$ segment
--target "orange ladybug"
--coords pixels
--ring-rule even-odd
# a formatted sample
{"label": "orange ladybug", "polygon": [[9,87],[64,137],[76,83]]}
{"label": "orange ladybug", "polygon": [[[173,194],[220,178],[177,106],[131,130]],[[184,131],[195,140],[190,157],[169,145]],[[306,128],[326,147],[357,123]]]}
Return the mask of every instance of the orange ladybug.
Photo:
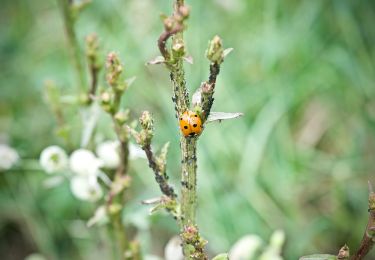
{"label": "orange ladybug", "polygon": [[179,117],[180,121],[179,123],[181,132],[182,132],[185,137],[190,136],[194,136],[199,135],[202,131],[202,123],[201,119],[197,113],[192,111],[186,111]]}

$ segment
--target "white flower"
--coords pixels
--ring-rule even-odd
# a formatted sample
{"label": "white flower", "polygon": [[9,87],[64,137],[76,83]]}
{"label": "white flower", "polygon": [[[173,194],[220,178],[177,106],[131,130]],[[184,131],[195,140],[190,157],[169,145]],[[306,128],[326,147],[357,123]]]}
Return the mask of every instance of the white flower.
{"label": "white flower", "polygon": [[259,250],[262,245],[263,242],[261,238],[256,235],[246,235],[237,241],[232,247],[229,254],[229,258],[232,260],[236,260],[253,259],[254,256],[257,250]]}
{"label": "white flower", "polygon": [[33,253],[31,254],[26,257],[25,256],[25,260],[44,260],[48,259],[46,258],[42,255],[38,253]]}
{"label": "white flower", "polygon": [[270,239],[270,243],[259,258],[261,260],[282,260],[284,259],[280,256],[282,247],[284,243],[285,239],[285,233],[281,230],[278,230],[274,231]]}
{"label": "white flower", "polygon": [[275,249],[275,251],[281,252],[282,247],[285,241],[285,234],[283,230],[277,230],[275,231],[274,231],[270,239],[270,246]]}
{"label": "white flower", "polygon": [[95,175],[97,174],[99,169],[102,165],[102,163],[91,151],[84,149],[78,149],[71,154],[69,161],[70,169],[75,173],[82,176],[90,176]]}
{"label": "white flower", "polygon": [[0,144],[0,170],[7,170],[11,168],[19,159],[19,156],[16,150],[4,144]]}
{"label": "white flower", "polygon": [[103,196],[103,192],[97,180],[96,176],[75,176],[71,179],[70,183],[70,187],[72,192],[75,197],[81,200],[86,201],[94,202],[98,200]]}
{"label": "white flower", "polygon": [[133,160],[139,158],[147,159],[145,153],[139,146],[132,143],[129,143],[129,159]]}
{"label": "white flower", "polygon": [[43,150],[40,156],[40,161],[39,161],[42,168],[48,173],[54,173],[66,169],[68,164],[68,157],[66,153],[61,147],[57,146],[49,146]]}
{"label": "white flower", "polygon": [[166,260],[183,260],[184,258],[182,249],[181,244],[182,242],[179,236],[173,236],[168,242],[164,250],[164,255]]}
{"label": "white flower", "polygon": [[103,162],[103,166],[110,169],[114,169],[118,167],[120,163],[120,154],[119,156],[120,143],[117,141],[105,141],[97,146],[96,151],[96,153],[101,161]]}
{"label": "white flower", "polygon": [[[99,144],[96,149],[96,153],[101,161],[102,161],[104,167],[111,169],[114,169],[118,167],[120,163],[121,158],[120,157],[120,142],[118,141],[106,141],[104,142]],[[138,146],[133,144],[134,143],[129,143],[129,159],[131,160],[139,158],[146,158],[144,151]]]}

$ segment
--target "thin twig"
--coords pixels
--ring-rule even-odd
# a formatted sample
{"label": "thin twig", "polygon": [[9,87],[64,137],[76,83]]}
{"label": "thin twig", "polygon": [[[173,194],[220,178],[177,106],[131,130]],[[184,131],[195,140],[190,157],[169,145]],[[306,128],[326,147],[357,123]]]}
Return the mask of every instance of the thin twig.
{"label": "thin twig", "polygon": [[83,67],[82,62],[82,56],[80,48],[78,43],[76,34],[74,30],[74,18],[72,12],[72,5],[73,5],[72,1],[66,0],[58,0],[59,5],[62,13],[63,18],[68,41],[70,46],[71,56],[73,60],[76,70],[75,70],[78,82],[78,89],[82,92],[85,88],[86,84],[85,83],[85,76]]}
{"label": "thin twig", "polygon": [[146,145],[141,148],[144,150],[149,163],[149,167],[154,171],[156,181],[159,185],[161,192],[172,199],[178,198],[175,192],[174,191],[173,187],[168,184],[168,177],[166,173],[167,172],[161,172],[157,163],[150,144]]}
{"label": "thin twig", "polygon": [[357,251],[352,257],[351,259],[354,260],[359,260],[364,259],[364,258],[369,252],[373,247],[375,243],[375,194],[372,187],[371,183],[369,181],[369,207],[368,212],[369,210],[369,216],[367,226],[362,240],[358,250]]}
{"label": "thin twig", "polygon": [[89,92],[88,91],[89,95],[88,96],[90,100],[93,100],[95,96],[97,88],[98,78],[98,74],[100,69],[98,67],[94,66],[90,66],[90,70],[91,80]]}
{"label": "thin twig", "polygon": [[166,46],[166,43],[170,37],[183,30],[183,26],[179,25],[178,24],[175,28],[169,31],[164,31],[160,36],[158,40],[158,47],[162,55],[165,59],[166,61],[170,59],[170,54]]}

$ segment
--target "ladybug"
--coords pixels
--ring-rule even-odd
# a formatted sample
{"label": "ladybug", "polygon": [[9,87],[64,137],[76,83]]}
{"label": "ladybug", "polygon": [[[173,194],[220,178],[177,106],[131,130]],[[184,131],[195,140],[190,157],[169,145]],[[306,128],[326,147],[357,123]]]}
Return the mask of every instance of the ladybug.
{"label": "ladybug", "polygon": [[179,120],[180,119],[179,123],[181,132],[182,132],[185,137],[199,135],[202,131],[202,123],[201,119],[197,113],[192,111],[186,111],[180,116]]}

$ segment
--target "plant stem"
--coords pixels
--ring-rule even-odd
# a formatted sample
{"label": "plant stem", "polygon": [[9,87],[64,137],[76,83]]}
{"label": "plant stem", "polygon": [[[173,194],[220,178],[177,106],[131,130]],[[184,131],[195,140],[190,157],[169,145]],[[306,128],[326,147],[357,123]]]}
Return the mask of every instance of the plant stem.
{"label": "plant stem", "polygon": [[[183,252],[185,259],[208,259],[204,249],[206,241],[201,238],[196,223],[196,200],[197,170],[196,148],[198,136],[192,137],[180,136],[180,144],[182,161],[181,170],[181,217],[179,222],[180,226],[180,234],[182,241]],[[186,86],[185,75],[183,64],[183,57],[185,54],[185,49],[183,37],[184,21],[189,16],[189,9],[185,6],[183,0],[176,0],[174,6],[174,14],[164,20],[165,31],[160,36],[158,42],[159,49],[165,60],[166,67],[170,70],[170,76],[173,86],[173,94],[172,99],[175,104],[176,117],[179,123],[180,116],[185,112],[189,110],[190,104],[189,94]],[[166,42],[172,36],[172,43],[171,50],[167,49]]]}
{"label": "plant stem", "polygon": [[73,17],[71,1],[65,0],[57,0],[61,10],[64,22],[65,29],[70,47],[71,56],[76,69],[75,70],[78,83],[78,88],[80,92],[83,92],[86,86],[85,81],[85,74],[83,68],[81,57],[82,57],[81,52],[74,29],[74,22],[75,18]]}
{"label": "plant stem", "polygon": [[196,207],[196,189],[197,179],[196,173],[197,169],[196,156],[196,143],[197,139],[193,137],[181,137],[180,141],[182,156],[182,165],[181,182],[182,186],[181,193],[181,209],[182,215],[181,226],[182,228],[188,225],[195,225]]}
{"label": "plant stem", "polygon": [[168,176],[165,171],[163,172],[160,171],[160,168],[156,161],[156,159],[152,151],[151,145],[149,144],[148,144],[141,148],[144,150],[149,163],[149,167],[154,171],[156,181],[159,185],[161,192],[168,197],[174,200],[178,197],[177,196],[174,191],[173,187],[168,184]]}
{"label": "plant stem", "polygon": [[126,259],[125,254],[125,253],[128,249],[128,243],[125,231],[125,228],[122,222],[121,215],[121,211],[114,215],[113,224],[115,230],[116,238],[118,245],[118,246],[120,253],[120,258],[118,259]]}
{"label": "plant stem", "polygon": [[375,243],[374,238],[375,240],[375,194],[372,187],[371,183],[369,181],[369,210],[368,208],[369,214],[368,223],[362,240],[359,248],[356,253],[352,256],[351,260],[359,260],[364,259],[364,258],[369,252],[373,247]]}

